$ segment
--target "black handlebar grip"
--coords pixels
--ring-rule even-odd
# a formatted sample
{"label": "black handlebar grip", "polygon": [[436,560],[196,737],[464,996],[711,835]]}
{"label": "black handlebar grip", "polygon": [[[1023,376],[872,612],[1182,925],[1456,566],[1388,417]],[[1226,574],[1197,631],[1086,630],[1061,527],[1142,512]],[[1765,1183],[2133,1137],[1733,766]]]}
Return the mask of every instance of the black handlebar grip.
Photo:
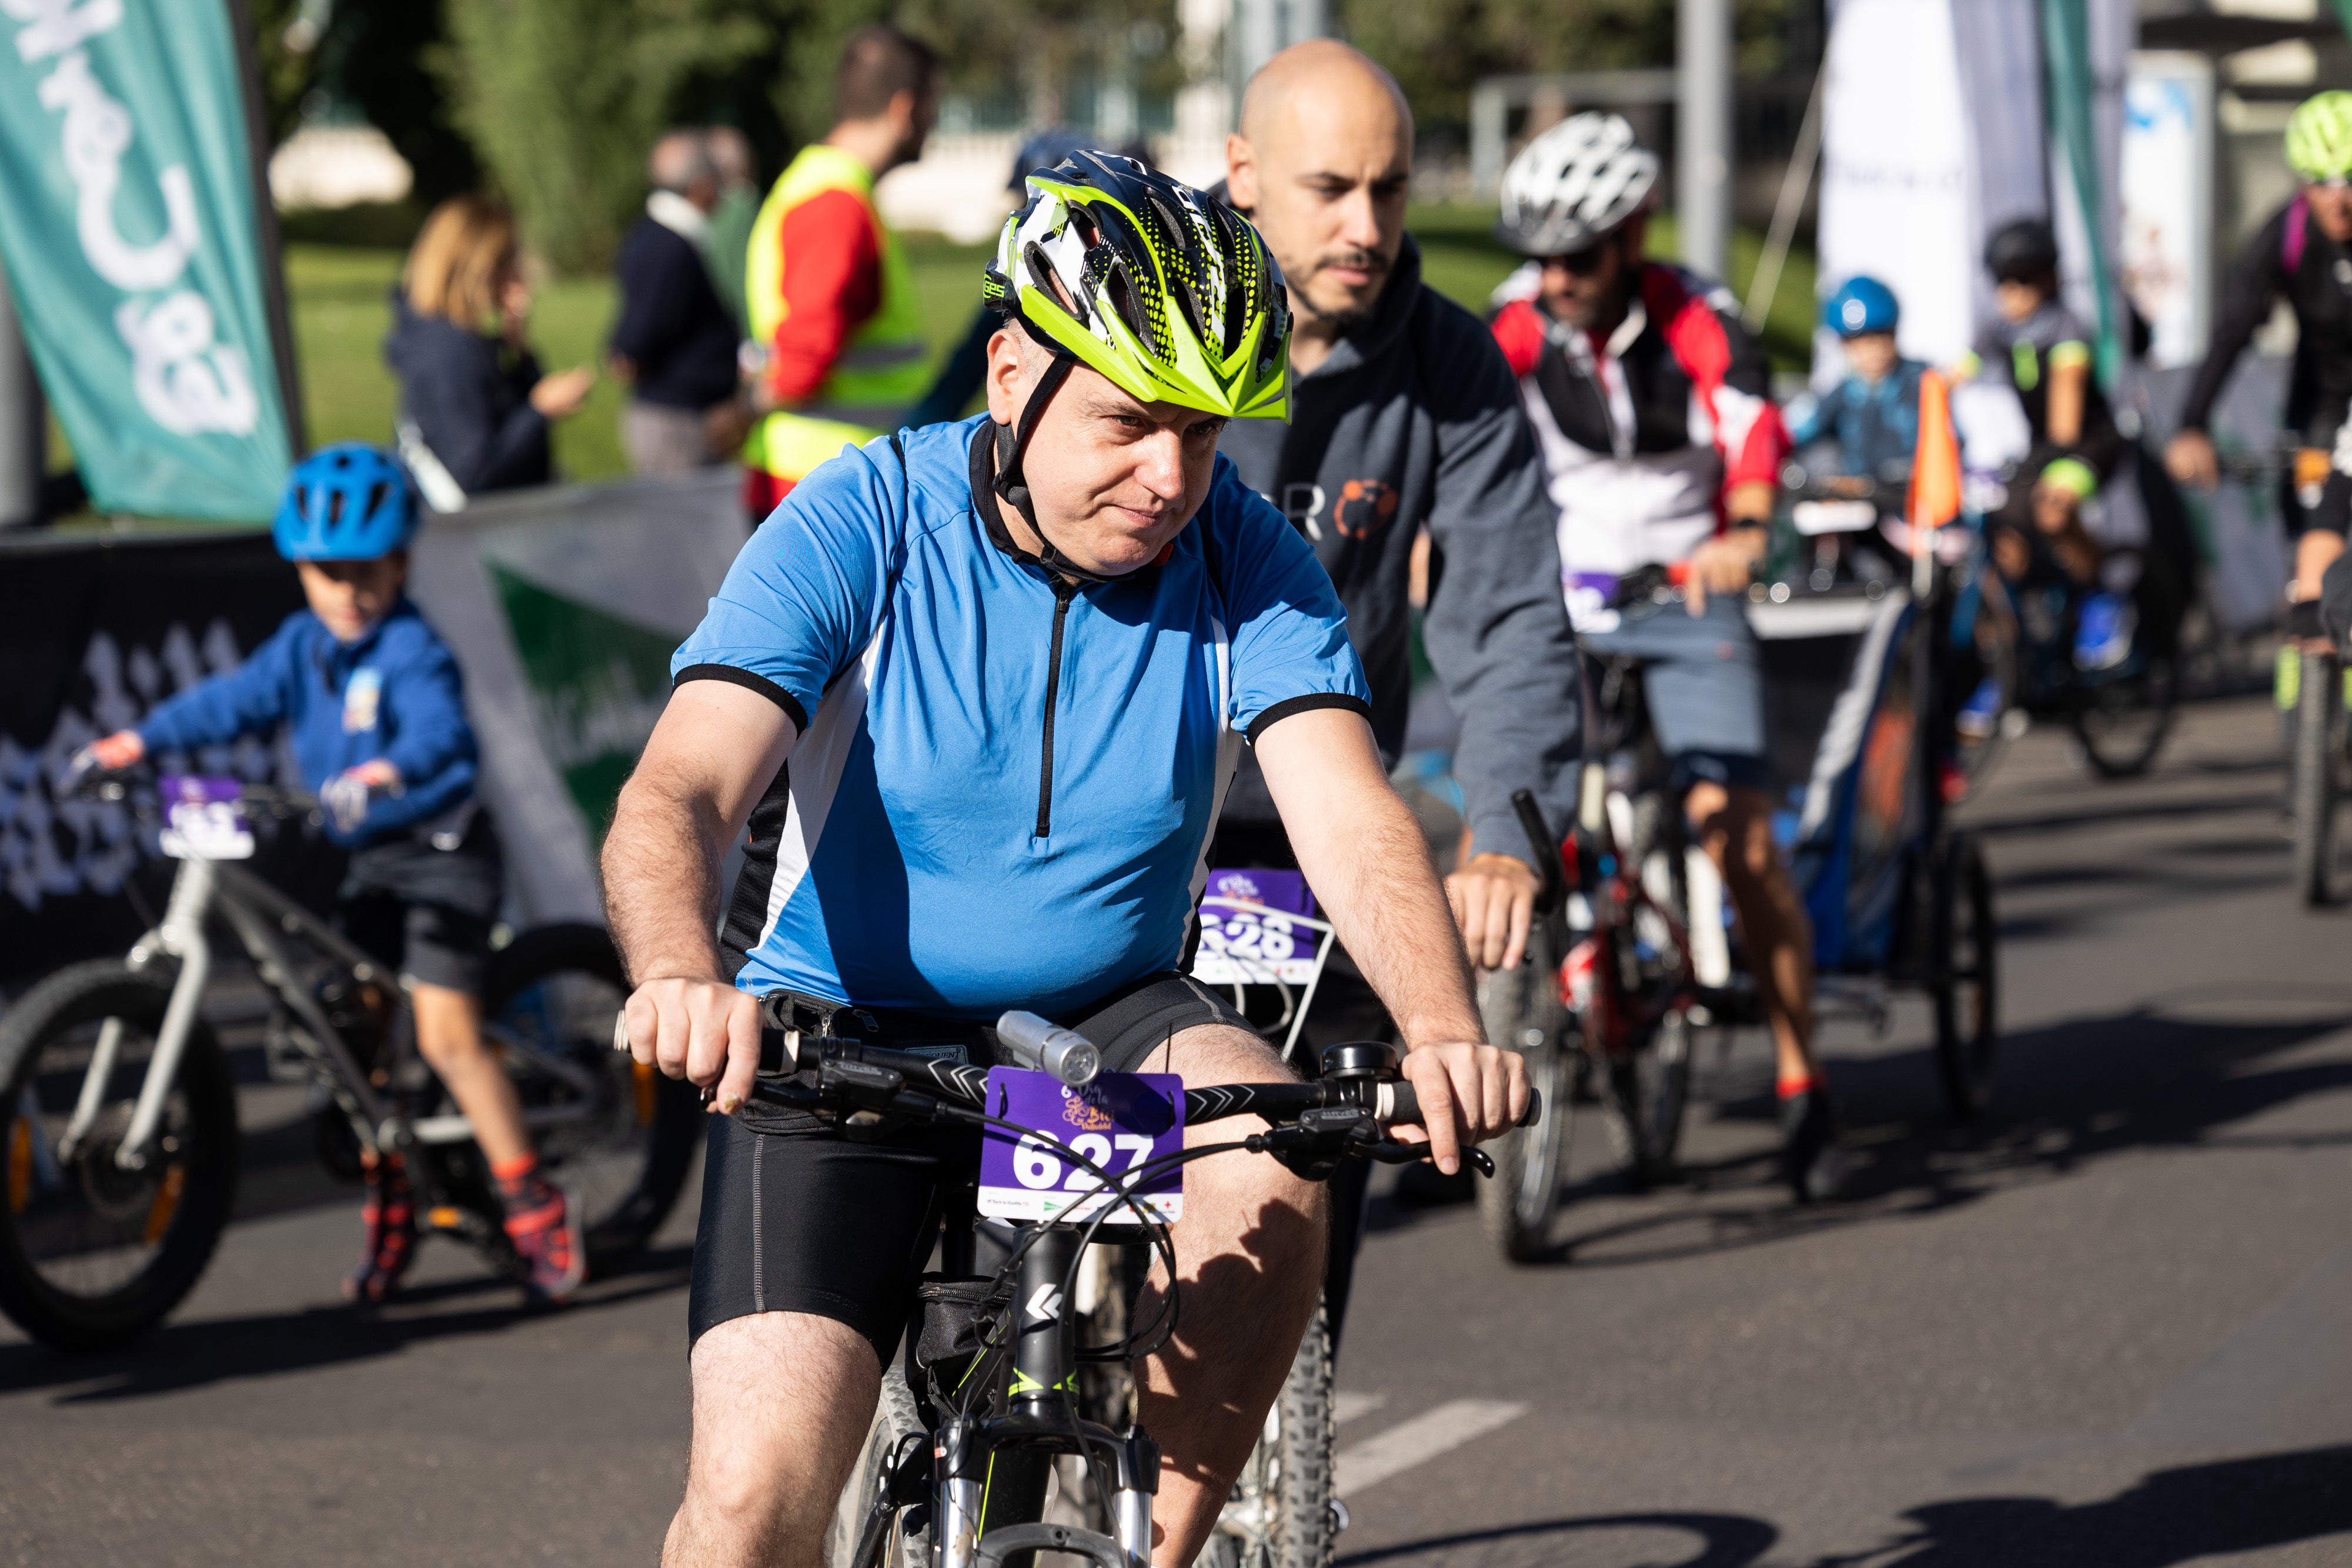
{"label": "black handlebar grip", "polygon": [[1534,908],[1538,915],[1549,915],[1560,905],[1565,893],[1559,842],[1552,837],[1541,810],[1530,790],[1523,789],[1514,791],[1510,800],[1528,840],[1540,883]]}

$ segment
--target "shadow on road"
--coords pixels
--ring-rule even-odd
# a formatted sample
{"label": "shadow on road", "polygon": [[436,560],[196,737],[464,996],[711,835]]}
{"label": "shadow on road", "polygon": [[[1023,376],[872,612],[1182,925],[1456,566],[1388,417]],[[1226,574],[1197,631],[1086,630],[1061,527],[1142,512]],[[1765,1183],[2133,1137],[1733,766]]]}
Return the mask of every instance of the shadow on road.
{"label": "shadow on road", "polygon": [[[1811,1207],[1753,1200],[1774,1187],[1775,1155],[1769,1147],[1714,1162],[1686,1162],[1682,1176],[1701,1201],[1660,1201],[1651,1212],[1571,1230],[1542,1261],[1623,1268],[1783,1240],[1846,1226],[1926,1214],[1964,1206],[2018,1181],[2064,1176],[2086,1162],[2128,1150],[2154,1147],[2325,1147],[2352,1141],[2352,1126],[2241,1133],[2223,1130],[2307,1097],[2352,1088],[2352,1057],[2274,1061],[2310,1042],[2352,1028],[2352,988],[2315,987],[2292,997],[2267,986],[2261,996],[2185,991],[2123,1014],[2072,1020],[2003,1036],[2000,1096],[1984,1120],[1962,1128],[1888,1111],[1918,1106],[1937,1071],[1928,1050],[1838,1061],[1834,1070],[1855,1161],[1845,1202]],[[1769,1121],[1777,1112],[1769,1092],[1714,1106],[1719,1119]],[[1607,1174],[1579,1184],[1566,1195],[1571,1223],[1577,1200],[1622,1191],[1622,1179]],[[2307,1017],[2279,1020],[2280,1003],[2295,1003]],[[1705,1201],[1717,1194],[1741,1200],[1737,1207]]]}
{"label": "shadow on road", "polygon": [[[1370,1564],[1409,1562],[1418,1568],[1552,1568],[1552,1564],[1637,1561],[1609,1551],[1612,1542],[1591,1538],[1618,1536],[1617,1545],[1631,1548],[1638,1541],[1641,1563],[1662,1568],[1748,1568],[1779,1539],[1773,1526],[1742,1515],[1661,1512],[1552,1520],[1425,1539],[1339,1558],[1333,1568],[1369,1568]],[[1662,1548],[1678,1554],[1659,1557]]]}
{"label": "shadow on road", "polygon": [[[0,1395],[58,1388],[57,1405],[78,1405],[170,1394],[246,1378],[296,1373],[397,1354],[412,1344],[457,1337],[502,1333],[539,1316],[519,1305],[513,1283],[486,1276],[416,1286],[382,1311],[364,1313],[344,1306],[312,1307],[289,1312],[168,1323],[130,1347],[108,1354],[73,1354],[26,1343],[0,1346]],[[691,1248],[667,1248],[647,1253],[627,1270],[589,1287],[567,1312],[593,1312],[681,1288],[691,1267]],[[480,1297],[495,1297],[495,1304],[456,1305]]]}
{"label": "shadow on road", "polygon": [[2334,1447],[2206,1463],[2157,1471],[2112,1499],[2070,1506],[2038,1498],[1979,1498],[1934,1503],[1906,1511],[1918,1529],[1871,1552],[1820,1558],[1811,1568],[2158,1568],[2352,1532],[2352,1447]]}
{"label": "shadow on road", "polygon": [[[1864,1551],[1815,1557],[1809,1568],[2160,1568],[2352,1532],[2352,1447],[2332,1447],[2211,1462],[2156,1471],[2113,1498],[2072,1506],[2033,1497],[1983,1497],[1937,1502],[1906,1511],[1913,1528]],[[1662,1511],[1559,1519],[1426,1538],[1344,1556],[1335,1568],[1751,1568],[1780,1539],[1773,1524],[1743,1515]]]}

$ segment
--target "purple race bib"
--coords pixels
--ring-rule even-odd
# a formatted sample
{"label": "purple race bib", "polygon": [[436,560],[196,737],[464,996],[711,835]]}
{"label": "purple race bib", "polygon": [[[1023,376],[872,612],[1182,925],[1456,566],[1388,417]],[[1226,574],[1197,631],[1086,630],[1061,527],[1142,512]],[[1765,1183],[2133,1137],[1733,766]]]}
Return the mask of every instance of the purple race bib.
{"label": "purple race bib", "polygon": [[[1072,1090],[1045,1072],[997,1067],[988,1072],[985,1108],[989,1113],[1032,1130],[1023,1136],[993,1125],[983,1132],[979,1195],[979,1212],[993,1218],[1028,1221],[1092,1219],[1107,1207],[1119,1208],[1095,1175],[1071,1161],[1074,1153],[1108,1171],[1120,1188],[1137,1194],[1148,1213],[1167,1223],[1181,1218],[1182,1166],[1170,1166],[1129,1186],[1131,1172],[1182,1148],[1182,1081],[1176,1075],[1105,1073],[1083,1089]],[[1109,1223],[1136,1223],[1131,1211],[1113,1214]]]}
{"label": "purple race bib", "polygon": [[1253,869],[1211,871],[1200,907],[1201,935],[1192,970],[1195,978],[1211,985],[1282,984],[1300,987],[1315,980],[1327,926],[1314,919],[1315,903],[1301,873]]}
{"label": "purple race bib", "polygon": [[255,841],[243,817],[239,802],[243,788],[241,780],[234,778],[164,774],[158,782],[165,825],[160,836],[160,848],[166,856],[219,861],[249,858],[255,852]]}

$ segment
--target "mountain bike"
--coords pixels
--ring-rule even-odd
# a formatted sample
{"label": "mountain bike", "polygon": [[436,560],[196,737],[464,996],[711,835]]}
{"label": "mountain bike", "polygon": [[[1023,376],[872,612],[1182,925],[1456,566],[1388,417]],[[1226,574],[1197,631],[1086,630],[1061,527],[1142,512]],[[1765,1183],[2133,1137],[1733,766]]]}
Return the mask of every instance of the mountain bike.
{"label": "mountain bike", "polygon": [[[887,1375],[865,1444],[835,1509],[825,1553],[833,1568],[986,1568],[1040,1551],[1063,1552],[1110,1568],[1150,1562],[1160,1448],[1130,1416],[1117,1429],[1082,1389],[1081,1369],[1125,1364],[1155,1353],[1173,1333],[1180,1295],[1169,1225],[1181,1214],[1182,1166],[1197,1159],[1242,1151],[1272,1155],[1312,1177],[1351,1157],[1402,1164],[1426,1157],[1426,1146],[1394,1141],[1387,1128],[1418,1122],[1417,1100],[1386,1044],[1331,1047],[1318,1082],[1185,1087],[1171,1074],[1102,1074],[1093,1044],[1030,1014],[1006,1013],[995,1027],[1002,1066],[988,1068],[859,1039],[806,1035],[789,1028],[766,1002],[763,1054],[782,1069],[756,1081],[755,1098],[842,1121],[861,1115],[976,1126],[984,1135],[978,1181],[952,1197],[940,1246],[941,1271],[925,1275],[910,1304],[914,1332],[898,1376]],[[1110,1343],[1079,1343],[1080,1278],[1091,1244],[1110,1239],[1148,1246],[1164,1271],[1165,1287],[1150,1316]],[[1046,1521],[1048,1493],[1059,1459],[1073,1461],[1091,1512],[1091,1523]],[[1243,1113],[1265,1118],[1269,1129],[1226,1143],[1185,1148],[1184,1127]],[[982,1215],[1012,1221],[1010,1255],[990,1273],[976,1271],[975,1231]],[[1276,1563],[1328,1561],[1328,1517],[1309,1521],[1313,1542],[1276,1541]]]}
{"label": "mountain bike", "polygon": [[[1723,883],[1711,860],[1689,838],[1684,802],[1650,724],[1639,659],[1586,654],[1591,739],[1580,780],[1579,819],[1564,838],[1549,828],[1528,791],[1512,798],[1536,858],[1546,911],[1530,932],[1528,956],[1517,969],[1484,975],[1479,993],[1489,1040],[1521,1051],[1532,1084],[1557,1108],[1537,1126],[1504,1135],[1489,1146],[1498,1175],[1478,1188],[1482,1219],[1488,1237],[1510,1261],[1532,1261],[1547,1251],[1574,1128],[1569,1105],[1584,1084],[1599,1088],[1609,1112],[1606,1126],[1621,1166],[1638,1189],[1671,1177],[1690,1095],[1692,1068],[1703,1037],[1763,1017],[1729,946]],[[1616,601],[1678,593],[1669,569],[1650,568],[1622,583]]]}
{"label": "mountain bike", "polygon": [[[238,1167],[238,1113],[230,1061],[201,1010],[214,967],[213,928],[224,925],[249,959],[268,1001],[271,1053],[300,1064],[320,1099],[313,1136],[325,1164],[352,1175],[361,1151],[397,1150],[407,1155],[422,1233],[449,1236],[477,1248],[501,1274],[520,1277],[488,1170],[467,1122],[417,1054],[408,1000],[394,972],[313,914],[236,862],[253,854],[252,816],[286,823],[320,820],[313,796],[236,781],[165,777],[160,793],[106,779],[89,792],[163,823],[159,848],[180,862],[163,918],[121,958],[79,963],[45,979],[0,1017],[0,1153],[5,1155],[5,1205],[0,1205],[0,1308],[32,1337],[65,1349],[103,1349],[127,1343],[167,1317],[202,1277],[231,1215]],[[483,999],[485,1034],[513,1080],[545,1166],[583,1208],[591,1270],[610,1270],[642,1247],[675,1206],[702,1124],[692,1090],[613,1057],[605,1047],[626,990],[618,956],[602,928],[568,924],[526,931],[493,956]]]}

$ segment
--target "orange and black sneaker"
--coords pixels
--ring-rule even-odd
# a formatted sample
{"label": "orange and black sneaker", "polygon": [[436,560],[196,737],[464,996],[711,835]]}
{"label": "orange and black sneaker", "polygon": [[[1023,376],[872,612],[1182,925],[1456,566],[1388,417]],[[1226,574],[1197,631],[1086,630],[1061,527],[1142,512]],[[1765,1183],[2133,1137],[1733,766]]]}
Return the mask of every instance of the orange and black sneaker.
{"label": "orange and black sneaker", "polygon": [[380,1304],[394,1295],[415,1257],[416,1243],[415,1205],[402,1155],[362,1153],[364,1195],[362,1208],[363,1241],[361,1260],[341,1284],[345,1299],[365,1305]]}
{"label": "orange and black sneaker", "polygon": [[536,1307],[566,1305],[585,1277],[584,1239],[579,1208],[563,1188],[547,1181],[541,1174],[536,1155],[494,1165],[493,1173],[505,1213],[505,1230],[525,1269],[526,1302]]}

